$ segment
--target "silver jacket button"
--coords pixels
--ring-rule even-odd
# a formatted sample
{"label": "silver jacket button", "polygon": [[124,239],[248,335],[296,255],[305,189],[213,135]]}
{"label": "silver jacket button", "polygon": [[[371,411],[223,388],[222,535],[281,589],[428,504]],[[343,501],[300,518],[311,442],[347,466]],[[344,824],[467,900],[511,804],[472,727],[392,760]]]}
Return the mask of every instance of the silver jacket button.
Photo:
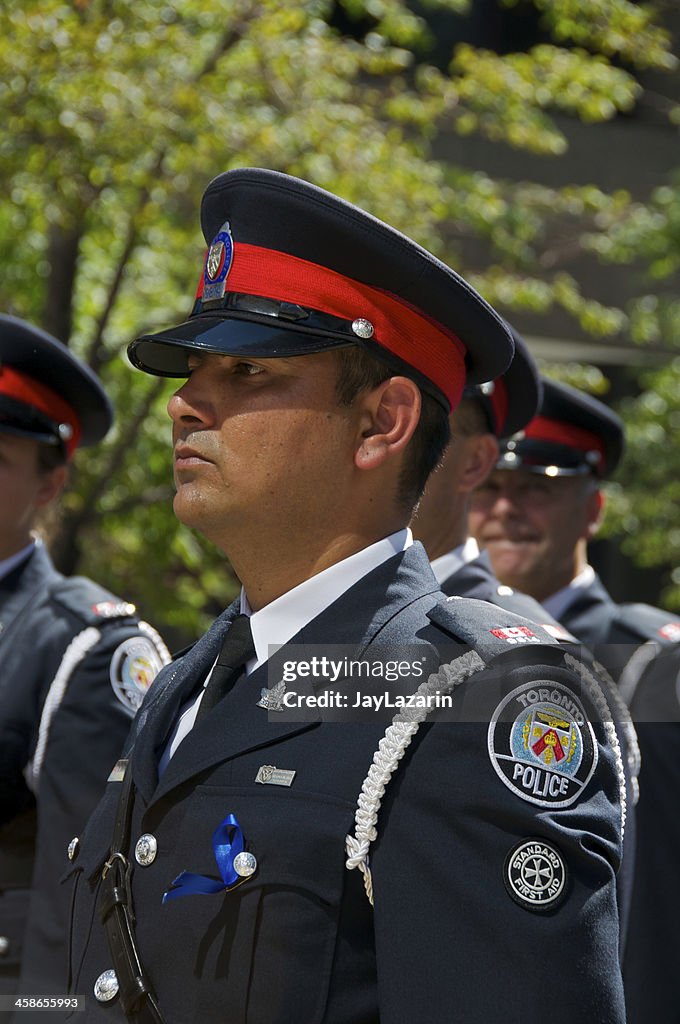
{"label": "silver jacket button", "polygon": [[236,855],[233,861],[233,867],[238,875],[245,878],[251,876],[257,870],[257,861],[254,855],[249,852],[243,851]]}
{"label": "silver jacket button", "polygon": [[68,845],[67,850],[67,854],[69,861],[74,861],[78,854],[79,851],[80,841],[78,836],[72,838]]}
{"label": "silver jacket button", "polygon": [[96,980],[93,989],[95,997],[98,1001],[103,1003],[112,1000],[118,993],[119,989],[119,985],[116,973],[112,968],[103,972]]}
{"label": "silver jacket button", "polygon": [[0,957],[8,955],[10,948],[10,943],[9,939],[5,936],[0,936]]}
{"label": "silver jacket button", "polygon": [[156,858],[157,852],[157,841],[154,835],[150,834],[143,834],[137,841],[135,848],[135,858],[138,864],[145,867],[151,865]]}

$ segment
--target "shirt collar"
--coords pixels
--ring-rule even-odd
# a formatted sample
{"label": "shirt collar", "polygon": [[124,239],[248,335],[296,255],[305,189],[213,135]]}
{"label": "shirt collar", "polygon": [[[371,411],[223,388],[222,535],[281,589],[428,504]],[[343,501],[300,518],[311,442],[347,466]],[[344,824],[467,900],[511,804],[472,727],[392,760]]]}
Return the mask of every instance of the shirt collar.
{"label": "shirt collar", "polygon": [[466,541],[451,551],[431,561],[431,567],[437,580],[441,584],[466,564],[479,556],[479,547],[474,537],[468,537]]}
{"label": "shirt collar", "polygon": [[31,555],[39,541],[33,539],[28,545],[8,558],[0,561],[0,580],[5,578],[18,566]]}
{"label": "shirt collar", "polygon": [[559,622],[567,608],[577,599],[581,590],[591,585],[595,579],[595,572],[591,565],[587,565],[566,587],[562,588],[542,602],[543,607]]}
{"label": "shirt collar", "polygon": [[245,592],[241,589],[240,606],[241,613],[250,615],[251,627],[257,657],[246,666],[249,673],[266,661],[272,652],[271,647],[277,649],[287,642],[357,582],[392,556],[410,547],[413,541],[410,529],[406,528],[376,542],[311,577],[258,611],[252,613]]}

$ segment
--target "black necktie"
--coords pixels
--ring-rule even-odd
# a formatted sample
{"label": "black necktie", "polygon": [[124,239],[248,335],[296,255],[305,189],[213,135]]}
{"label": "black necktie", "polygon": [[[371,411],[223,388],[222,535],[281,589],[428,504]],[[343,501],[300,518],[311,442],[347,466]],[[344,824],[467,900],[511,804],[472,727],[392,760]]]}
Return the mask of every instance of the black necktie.
{"label": "black necktie", "polygon": [[241,673],[247,663],[255,654],[255,650],[249,616],[239,615],[232,622],[226,634],[217,660],[205,689],[196,717],[196,722],[215,706],[227,693]]}

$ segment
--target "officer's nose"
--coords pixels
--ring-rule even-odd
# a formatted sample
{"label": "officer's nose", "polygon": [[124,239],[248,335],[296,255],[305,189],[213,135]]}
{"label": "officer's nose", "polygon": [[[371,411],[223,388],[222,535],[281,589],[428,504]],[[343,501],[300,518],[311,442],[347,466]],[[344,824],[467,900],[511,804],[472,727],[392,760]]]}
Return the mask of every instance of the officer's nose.
{"label": "officer's nose", "polygon": [[514,517],[518,515],[518,506],[513,492],[509,489],[500,489],[494,494],[494,498],[489,508],[489,514],[496,518],[501,519]]}
{"label": "officer's nose", "polygon": [[170,398],[167,405],[167,412],[175,426],[198,426],[205,427],[209,425],[212,419],[211,407],[209,402],[199,394],[198,390],[193,385],[190,377]]}

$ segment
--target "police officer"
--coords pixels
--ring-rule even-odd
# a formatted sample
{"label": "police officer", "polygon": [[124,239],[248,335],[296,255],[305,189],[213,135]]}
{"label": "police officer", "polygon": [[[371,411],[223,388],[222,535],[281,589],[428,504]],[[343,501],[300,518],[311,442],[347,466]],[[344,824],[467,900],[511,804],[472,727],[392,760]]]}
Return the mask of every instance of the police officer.
{"label": "police officer", "polygon": [[[175,512],[183,522],[204,532],[228,555],[243,585],[242,594],[193,648],[162,673],[136,721],[125,753],[83,835],[72,868],[71,993],[84,995],[88,1021],[377,1022],[522,1019],[533,1011],[565,1023],[577,1012],[610,1022],[623,1021],[614,879],[621,852],[621,755],[596,683],[541,627],[477,601],[447,601],[406,525],[429,472],[446,444],[449,411],[467,383],[498,377],[510,360],[513,341],[499,317],[459,276],[401,234],[321,189],[286,175],[251,167],[222,174],[207,187],[200,214],[208,248],[194,311],[185,323],[131,343],[131,361],[149,373],[186,378],[169,403],[174,435]],[[385,673],[401,666],[401,691],[386,691]]]}
{"label": "police officer", "polygon": [[559,626],[534,599],[499,582],[493,572],[487,552],[480,552],[477,542],[468,532],[468,512],[471,493],[486,479],[499,459],[499,439],[515,434],[535,416],[540,396],[540,383],[537,368],[526,343],[511,327],[515,347],[512,362],[504,374],[496,380],[466,387],[461,401],[450,417],[451,430],[455,443],[449,446],[440,464],[430,477],[413,522],[413,535],[423,543],[430,557],[432,569],[444,594],[487,600],[509,610],[559,630]]}
{"label": "police officer", "polygon": [[87,579],[63,577],[53,566],[46,548],[34,531],[40,514],[56,502],[66,480],[68,463],[76,448],[101,441],[111,425],[111,405],[97,378],[60,343],[42,331],[12,316],[0,316],[0,665],[0,993],[15,992],[22,966],[21,993],[63,992],[66,957],[66,895],[56,884],[63,871],[63,849],[88,817],[100,794],[146,688],[169,656],[155,630],[139,620],[133,608]]}
{"label": "police officer", "polygon": [[624,977],[630,1024],[644,1024],[651,1019],[678,1020],[680,982],[676,966],[676,927],[680,912],[680,877],[677,871],[680,826],[667,809],[680,792],[680,691],[676,685],[680,666],[680,625],[669,613],[641,603],[616,603],[587,561],[587,542],[597,531],[604,505],[603,481],[613,473],[623,453],[624,431],[620,419],[600,401],[569,386],[545,379],[540,411],[523,433],[503,443],[501,459],[488,480],[473,496],[470,521],[473,533],[485,547],[500,579],[514,586],[521,586],[592,649],[617,682],[635,723],[641,757],[640,796],[636,811],[636,848],[632,900],[625,948]]}
{"label": "police officer", "polygon": [[[499,458],[499,442],[516,434],[534,419],[542,395],[542,386],[536,365],[522,337],[511,327],[515,348],[513,359],[505,373],[495,381],[466,388],[460,404],[450,415],[453,442],[429,480],[413,524],[414,536],[421,540],[432,558],[431,566],[444,594],[485,600],[540,624],[555,637],[578,645],[578,639],[566,629],[534,598],[499,581],[493,570],[488,551],[480,552],[476,540],[468,534],[468,514],[471,494],[489,475]],[[600,674],[589,651],[580,645],[579,656],[586,660],[598,678],[608,702],[624,757],[626,776],[626,815],[623,865],[618,877],[618,889],[622,953],[626,934],[633,876],[635,843],[635,806],[638,795],[639,753],[637,738],[629,713],[607,673]]]}

